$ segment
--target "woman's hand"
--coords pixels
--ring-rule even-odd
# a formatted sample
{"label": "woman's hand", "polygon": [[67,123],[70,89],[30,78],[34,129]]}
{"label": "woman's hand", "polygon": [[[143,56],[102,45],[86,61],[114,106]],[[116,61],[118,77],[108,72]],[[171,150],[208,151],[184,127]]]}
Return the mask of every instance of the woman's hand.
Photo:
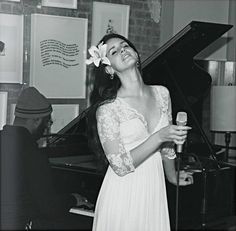
{"label": "woman's hand", "polygon": [[192,127],[186,126],[169,125],[159,130],[156,134],[161,141],[162,142],[167,142],[172,141],[176,144],[182,144],[185,142],[187,135],[188,130],[192,129],[190,128]]}
{"label": "woman's hand", "polygon": [[[191,172],[189,172],[182,170],[179,173],[179,186],[184,186],[193,184],[193,175],[192,177],[193,173]],[[171,183],[175,185],[177,185],[177,171],[176,173],[176,177],[171,180],[169,180],[170,182]]]}

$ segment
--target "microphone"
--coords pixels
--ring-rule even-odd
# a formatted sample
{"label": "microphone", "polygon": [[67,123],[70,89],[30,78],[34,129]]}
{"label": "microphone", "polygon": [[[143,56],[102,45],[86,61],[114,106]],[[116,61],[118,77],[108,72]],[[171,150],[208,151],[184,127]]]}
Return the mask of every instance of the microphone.
{"label": "microphone", "polygon": [[[177,115],[176,120],[176,124],[179,126],[185,126],[187,123],[187,113],[185,112],[178,112]],[[178,153],[182,153],[183,145],[184,144],[177,144],[177,148],[176,152]]]}

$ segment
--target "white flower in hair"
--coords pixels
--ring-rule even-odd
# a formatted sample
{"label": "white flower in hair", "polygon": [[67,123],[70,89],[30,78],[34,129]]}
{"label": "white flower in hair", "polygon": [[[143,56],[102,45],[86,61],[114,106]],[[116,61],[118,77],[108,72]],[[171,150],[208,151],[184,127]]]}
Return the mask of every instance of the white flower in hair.
{"label": "white flower in hair", "polygon": [[86,60],[86,64],[88,65],[92,63],[97,67],[100,65],[100,61],[104,64],[111,65],[110,61],[109,60],[106,56],[106,54],[107,44],[103,44],[103,42],[99,44],[98,47],[94,46],[91,46],[88,51],[91,56],[90,58]]}

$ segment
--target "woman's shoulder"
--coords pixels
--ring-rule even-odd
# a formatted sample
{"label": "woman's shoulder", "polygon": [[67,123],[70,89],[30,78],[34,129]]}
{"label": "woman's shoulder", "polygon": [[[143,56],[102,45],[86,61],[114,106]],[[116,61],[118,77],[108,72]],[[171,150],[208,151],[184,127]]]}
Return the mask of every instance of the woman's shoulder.
{"label": "woman's shoulder", "polygon": [[110,113],[114,112],[114,111],[117,107],[118,102],[117,99],[113,99],[115,100],[105,102],[101,105],[99,106],[97,110],[97,114],[103,114],[104,112],[109,113],[110,111]]}
{"label": "woman's shoulder", "polygon": [[169,95],[169,91],[168,88],[162,85],[151,85],[151,87],[156,89],[157,91],[161,93],[161,95]]}

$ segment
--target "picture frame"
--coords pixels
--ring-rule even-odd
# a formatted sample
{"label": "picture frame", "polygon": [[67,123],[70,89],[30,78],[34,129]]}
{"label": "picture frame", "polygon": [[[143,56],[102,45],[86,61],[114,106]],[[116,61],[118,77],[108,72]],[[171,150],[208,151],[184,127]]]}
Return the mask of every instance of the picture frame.
{"label": "picture frame", "polygon": [[129,5],[119,4],[100,2],[96,2],[96,0],[93,4],[92,28],[92,45],[97,45],[98,41],[106,34],[111,33],[117,33],[122,35],[127,38],[128,38],[129,23],[129,17],[130,7]]}
{"label": "picture frame", "polygon": [[30,65],[30,86],[34,86],[48,98],[86,99],[86,65],[85,61],[87,57],[87,31],[88,19],[71,17],[40,14],[31,14],[31,42]]}
{"label": "picture frame", "polygon": [[77,9],[77,0],[42,0],[42,3],[41,1],[42,6],[51,7],[66,8],[73,9]]}
{"label": "picture frame", "polygon": [[0,83],[22,83],[23,73],[23,15],[19,15],[9,14],[0,13]]}
{"label": "picture frame", "polygon": [[15,114],[16,103],[13,103],[9,105],[9,115],[10,119],[9,124],[12,125],[13,125],[13,124],[15,117],[14,112]]}
{"label": "picture frame", "polygon": [[2,130],[4,125],[6,124],[7,118],[7,106],[8,96],[8,92],[0,91],[0,109],[1,107],[0,114],[0,130]]}

